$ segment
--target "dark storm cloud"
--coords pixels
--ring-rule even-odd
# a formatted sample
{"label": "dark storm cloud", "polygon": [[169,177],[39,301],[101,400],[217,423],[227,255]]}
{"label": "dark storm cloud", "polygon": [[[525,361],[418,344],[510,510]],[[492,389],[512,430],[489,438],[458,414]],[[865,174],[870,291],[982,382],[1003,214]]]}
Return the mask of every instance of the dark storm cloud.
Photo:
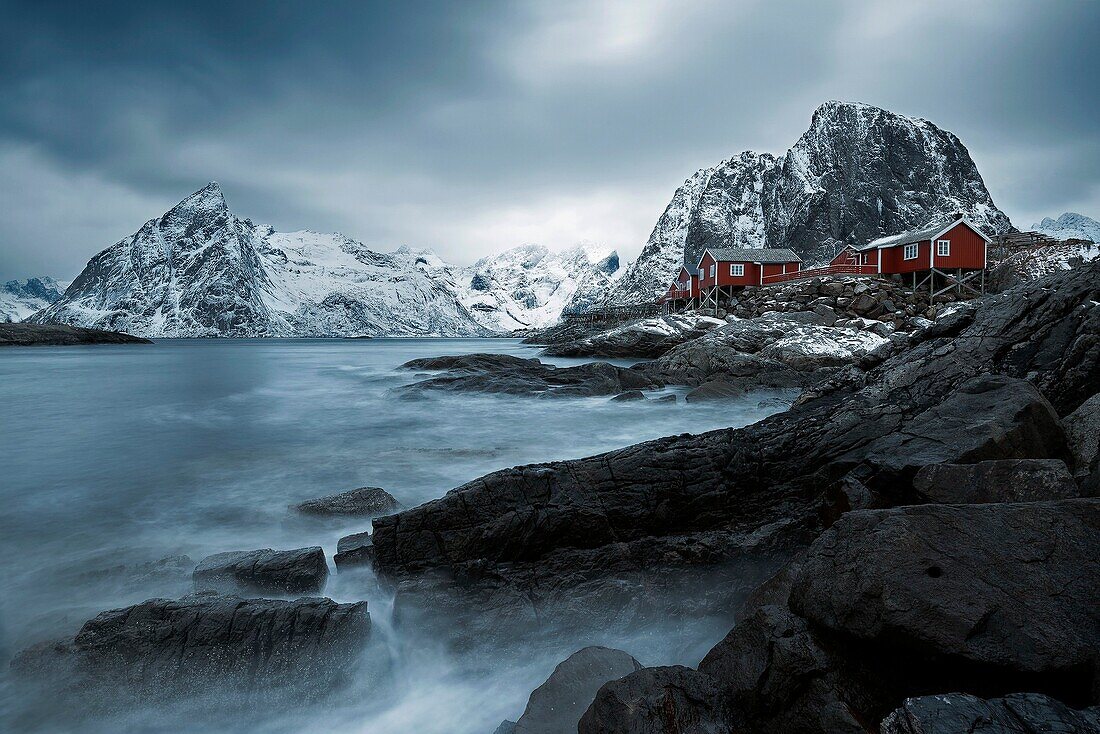
{"label": "dark storm cloud", "polygon": [[1095,38],[1100,5],[1083,3],[680,2],[613,0],[606,2],[205,3],[6,3],[0,43],[0,278],[47,272],[70,277],[92,255],[212,178],[221,181],[235,212],[285,228],[337,229],[382,249],[403,244],[433,247],[448,259],[464,261],[530,239],[557,246],[592,237],[634,255],[675,187],[696,169],[750,147],[781,152],[795,140],[819,102],[833,98],[861,100],[930,119],[958,134],[972,151],[999,205],[1020,224],[1068,209],[1100,210]]}

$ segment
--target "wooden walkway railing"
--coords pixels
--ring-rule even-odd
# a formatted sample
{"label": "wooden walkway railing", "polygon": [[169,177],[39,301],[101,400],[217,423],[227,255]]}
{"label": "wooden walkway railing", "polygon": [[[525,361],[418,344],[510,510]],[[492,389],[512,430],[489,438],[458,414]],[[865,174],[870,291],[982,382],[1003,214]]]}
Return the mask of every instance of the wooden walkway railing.
{"label": "wooden walkway railing", "polygon": [[877,265],[866,265],[842,264],[826,266],[767,276],[762,277],[763,284],[770,284],[830,275],[872,275],[877,273]]}

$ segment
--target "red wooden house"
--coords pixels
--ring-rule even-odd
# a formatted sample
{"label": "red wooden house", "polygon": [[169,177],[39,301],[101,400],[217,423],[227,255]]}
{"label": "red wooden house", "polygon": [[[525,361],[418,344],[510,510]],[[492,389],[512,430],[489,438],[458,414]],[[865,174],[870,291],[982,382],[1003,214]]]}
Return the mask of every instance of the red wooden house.
{"label": "red wooden house", "polygon": [[862,246],[846,246],[833,260],[829,266],[861,266],[861,272],[884,275],[911,276],[914,289],[918,287],[918,276],[924,275],[922,282],[929,282],[934,292],[937,274],[950,287],[966,287],[976,291],[972,286],[962,284],[983,273],[987,263],[987,248],[991,240],[967,219],[959,214],[949,220],[936,222],[923,228],[879,239]]}
{"label": "red wooden house", "polygon": [[798,272],[802,264],[801,258],[790,249],[754,248],[707,248],[700,259],[697,269],[699,277],[700,306],[717,308],[719,297],[731,298],[735,289],[746,286],[764,284],[769,276]]}
{"label": "red wooden house", "polygon": [[685,308],[695,303],[699,296],[699,276],[697,271],[693,266],[682,265],[675,279],[664,296],[660,299],[658,303],[667,303],[670,309],[678,309]]}

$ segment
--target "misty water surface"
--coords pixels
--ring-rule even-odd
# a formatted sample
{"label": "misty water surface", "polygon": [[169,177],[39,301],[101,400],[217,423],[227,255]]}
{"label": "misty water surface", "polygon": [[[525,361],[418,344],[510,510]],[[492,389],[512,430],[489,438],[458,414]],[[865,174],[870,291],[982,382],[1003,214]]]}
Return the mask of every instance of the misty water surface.
{"label": "misty water surface", "polygon": [[[436,395],[424,400],[398,400],[391,391],[416,377],[396,367],[415,357],[483,351],[535,356],[537,351],[514,340],[167,340],[154,345],[7,349],[0,353],[0,438],[4,454],[0,495],[0,666],[29,643],[69,635],[97,611],[189,591],[187,573],[140,570],[159,559],[185,554],[195,561],[222,550],[322,545],[330,557],[340,536],[370,528],[364,521],[323,524],[298,519],[286,508],[302,500],[366,485],[384,487],[408,506],[424,502],[488,471],[529,462],[579,457],[659,436],[748,424],[780,409],[791,393],[761,393],[737,402],[686,404],[613,403],[604,398],[547,400],[481,395]],[[560,649],[518,658],[470,659],[448,653],[442,640],[420,640],[390,626],[388,597],[332,576],[326,594],[340,601],[369,597],[379,648],[398,672],[388,690],[355,691],[325,709],[271,717],[259,712],[232,726],[256,731],[491,732],[502,718],[519,716],[528,693],[578,644],[622,644],[645,664],[693,663],[725,630],[701,629],[671,643],[661,630],[638,630],[635,640],[563,639]],[[177,721],[151,712],[123,712],[121,719],[84,728],[108,731],[139,726],[152,731],[202,730],[184,710]]]}

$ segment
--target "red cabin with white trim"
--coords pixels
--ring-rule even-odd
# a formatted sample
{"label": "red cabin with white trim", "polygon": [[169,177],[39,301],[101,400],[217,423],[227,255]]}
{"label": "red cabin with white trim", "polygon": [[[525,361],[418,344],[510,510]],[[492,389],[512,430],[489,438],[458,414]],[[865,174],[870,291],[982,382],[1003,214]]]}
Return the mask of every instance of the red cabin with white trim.
{"label": "red cabin with white trim", "polygon": [[796,272],[801,269],[802,259],[790,249],[750,248],[707,248],[703,253],[697,268],[699,275],[699,287],[701,291],[715,287],[761,285],[766,277],[770,276]]}
{"label": "red cabin with white trim", "polygon": [[948,222],[940,222],[921,229],[882,238],[861,246],[846,246],[833,260],[831,265],[853,265],[874,266],[877,272],[883,274],[903,274],[934,270],[979,270],[987,268],[987,246],[992,241],[965,217],[958,217]]}

